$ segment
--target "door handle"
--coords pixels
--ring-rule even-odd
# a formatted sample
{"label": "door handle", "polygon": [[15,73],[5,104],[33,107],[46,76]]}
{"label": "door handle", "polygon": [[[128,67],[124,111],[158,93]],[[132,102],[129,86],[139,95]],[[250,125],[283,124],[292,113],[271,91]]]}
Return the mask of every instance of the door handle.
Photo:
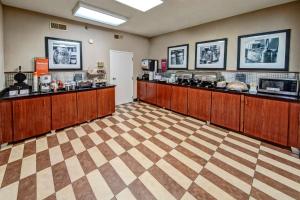
{"label": "door handle", "polygon": [[113,76],[112,80],[116,80],[115,76],[114,78]]}

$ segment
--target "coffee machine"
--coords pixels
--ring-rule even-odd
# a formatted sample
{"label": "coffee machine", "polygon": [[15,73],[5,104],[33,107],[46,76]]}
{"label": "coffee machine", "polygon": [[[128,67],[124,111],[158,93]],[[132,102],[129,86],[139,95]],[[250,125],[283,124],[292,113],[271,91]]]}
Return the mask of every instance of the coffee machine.
{"label": "coffee machine", "polygon": [[51,88],[51,75],[47,74],[43,75],[41,75],[40,78],[40,91],[43,92],[50,92]]}
{"label": "coffee machine", "polygon": [[15,74],[14,79],[17,82],[13,85],[9,86],[9,94],[10,96],[23,95],[29,94],[30,90],[30,86],[29,85],[25,83],[26,78],[27,79],[26,75],[21,72],[21,66],[19,66],[19,70],[17,74]]}

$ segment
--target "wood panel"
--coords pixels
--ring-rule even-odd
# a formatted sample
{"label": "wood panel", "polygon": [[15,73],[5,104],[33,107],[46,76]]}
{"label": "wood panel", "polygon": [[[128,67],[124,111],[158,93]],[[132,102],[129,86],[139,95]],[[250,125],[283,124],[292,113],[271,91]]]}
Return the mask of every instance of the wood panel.
{"label": "wood panel", "polygon": [[241,99],[241,95],[223,93],[219,92],[212,92],[212,101],[211,118],[211,122],[214,124],[218,125],[237,131],[239,131],[240,127],[240,117]]}
{"label": "wood panel", "polygon": [[211,98],[212,92],[210,91],[198,89],[194,89],[190,88],[188,90],[188,115],[196,118],[202,120],[206,121],[210,121],[211,111]]}
{"label": "wood panel", "polygon": [[188,105],[188,89],[184,87],[176,86],[172,86],[172,90],[171,105],[171,110],[172,110],[179,113],[187,115]]}
{"label": "wood panel", "polygon": [[0,144],[4,143],[8,143],[13,141],[13,135],[12,112],[12,103],[9,101],[1,101],[0,104]]}
{"label": "wood panel", "polygon": [[36,98],[17,100],[13,101],[13,119],[14,137],[14,141],[17,141],[49,132],[51,129],[51,104],[50,97],[36,97]]}
{"label": "wood panel", "polygon": [[157,101],[157,90],[156,85],[158,84],[154,83],[147,83],[146,86],[147,87],[146,92],[147,96],[145,101],[148,103],[156,105]]}
{"label": "wood panel", "polygon": [[147,83],[143,81],[137,81],[137,98],[142,101],[145,101],[147,97]]}
{"label": "wood panel", "polygon": [[97,118],[97,91],[95,90],[91,91],[79,92],[77,94],[77,101],[78,119],[78,123],[81,123],[89,121]]}
{"label": "wood panel", "polygon": [[283,145],[287,145],[288,136],[289,104],[288,102],[266,99],[254,97],[245,97],[244,124],[244,133],[260,138],[264,139],[268,141]]}
{"label": "wood panel", "polygon": [[102,89],[97,90],[97,95],[98,113],[98,117],[102,117],[113,114],[115,111],[115,89],[113,86],[112,88],[108,88]]}
{"label": "wood panel", "polygon": [[52,130],[56,130],[68,127],[77,124],[77,94],[75,93],[70,93],[68,94],[63,94],[55,95],[51,97],[52,103]]}
{"label": "wood panel", "polygon": [[172,86],[164,84],[157,84],[157,105],[163,108],[170,109],[171,109],[171,102],[172,90]]}
{"label": "wood panel", "polygon": [[289,120],[289,133],[288,142],[288,146],[296,147],[300,148],[300,104],[298,103],[290,103]]}

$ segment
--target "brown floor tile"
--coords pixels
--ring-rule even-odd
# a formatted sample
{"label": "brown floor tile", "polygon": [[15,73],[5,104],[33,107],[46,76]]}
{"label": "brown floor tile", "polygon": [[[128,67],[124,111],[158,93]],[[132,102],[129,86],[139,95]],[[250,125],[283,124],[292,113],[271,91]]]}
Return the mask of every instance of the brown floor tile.
{"label": "brown floor tile", "polygon": [[0,151],[0,166],[1,166],[8,163],[9,157],[11,152],[11,148],[9,149],[5,149],[7,150]]}
{"label": "brown floor tile", "polygon": [[82,125],[83,130],[88,134],[92,133],[95,131],[89,126],[91,125],[86,124],[84,125]]}
{"label": "brown floor tile", "polygon": [[122,191],[126,186],[122,179],[119,176],[115,171],[112,166],[108,163],[104,164],[106,165],[101,166],[99,170],[101,174],[102,175],[109,186],[114,194],[115,195],[116,195]]}
{"label": "brown floor tile", "polygon": [[70,141],[74,139],[78,138],[78,136],[74,129],[69,129],[71,130],[67,130],[66,133],[66,134]]}
{"label": "brown floor tile", "polygon": [[112,138],[103,130],[98,131],[96,132],[102,139],[104,141],[110,140]]}
{"label": "brown floor tile", "polygon": [[53,179],[54,183],[55,191],[59,191],[60,190],[66,186],[71,183],[67,169],[65,162],[64,161],[52,166],[52,169]]}
{"label": "brown floor tile", "polygon": [[150,141],[159,147],[167,152],[170,152],[173,148],[169,146],[163,142],[158,139],[154,137],[150,138],[149,141]]}
{"label": "brown floor tile", "polygon": [[61,144],[60,147],[64,158],[66,161],[66,159],[71,157],[75,155],[75,153],[71,144],[72,143],[66,142],[68,143]]}
{"label": "brown floor tile", "polygon": [[19,180],[20,179],[20,175],[21,171],[22,160],[18,160],[7,164],[6,170],[4,175],[1,187],[4,187]]}
{"label": "brown floor tile", "polygon": [[172,156],[168,154],[168,155],[164,157],[164,160],[171,164],[173,166],[183,174],[187,177],[191,179],[193,181],[197,178],[198,174],[187,166]]}
{"label": "brown floor tile", "polygon": [[56,134],[54,135],[50,135],[52,136],[47,137],[48,145],[49,148],[51,148],[55,146],[59,145],[59,144]]}
{"label": "brown floor tile", "polygon": [[23,156],[24,158],[28,156],[32,155],[36,153],[36,141],[32,141],[28,143],[26,143],[25,142],[24,147]]}
{"label": "brown floor tile", "polygon": [[135,175],[137,177],[138,177],[143,173],[145,172],[145,168],[138,163],[129,153],[125,152],[126,153],[123,153],[120,157],[123,161]]}
{"label": "brown floor tile", "polygon": [[85,176],[76,181],[72,184],[73,186],[74,193],[77,200],[92,200],[96,199],[95,195],[94,194],[86,177]]}
{"label": "brown floor tile", "polygon": [[126,150],[126,151],[132,148],[133,146],[129,143],[122,137],[121,136],[117,136],[117,137],[113,139]]}
{"label": "brown floor tile", "polygon": [[80,139],[83,144],[84,145],[86,149],[88,149],[92,148],[95,144],[94,143],[88,135],[86,135],[80,138]]}
{"label": "brown floor tile", "polygon": [[142,144],[138,144],[140,145],[136,146],[136,150],[137,149],[142,153],[150,160],[154,163],[158,162],[161,158],[148,148],[144,145]]}
{"label": "brown floor tile", "polygon": [[102,129],[106,128],[107,126],[105,123],[100,120],[96,121],[95,123]]}
{"label": "brown floor tile", "polygon": [[204,168],[201,172],[200,175],[202,176],[220,188],[224,191],[226,192],[236,199],[248,199],[249,194],[244,193],[243,191],[237,188],[224,180],[218,176],[208,170]]}
{"label": "brown floor tile", "polygon": [[37,188],[36,181],[36,174],[34,174],[32,175],[27,177],[21,180],[20,180],[19,184],[18,193],[18,200],[25,200],[36,199],[36,190],[37,192],[36,186]]}
{"label": "brown floor tile", "polygon": [[85,151],[77,155],[77,157],[85,174],[87,174],[97,168],[94,162],[87,151]]}
{"label": "brown floor tile", "polygon": [[148,200],[154,200],[156,199],[149,191],[139,179],[136,179],[134,182],[129,185],[129,188],[133,195],[134,195],[136,199],[141,200],[139,199]]}
{"label": "brown floor tile", "polygon": [[203,189],[194,183],[192,183],[192,184],[188,190],[188,192],[198,200],[214,200],[216,199]]}
{"label": "brown floor tile", "polygon": [[149,171],[153,177],[155,177],[156,180],[160,182],[160,184],[170,192],[176,199],[180,199],[184,194],[185,193],[185,189],[183,188],[171,178],[168,175],[155,165],[149,169]]}
{"label": "brown floor tile", "polygon": [[106,143],[102,143],[97,146],[101,153],[105,156],[108,161],[111,160],[117,156],[110,148]]}
{"label": "brown floor tile", "polygon": [[36,165],[37,172],[47,168],[51,166],[49,154],[49,152],[50,151],[47,150],[37,153],[36,160],[37,158]]}

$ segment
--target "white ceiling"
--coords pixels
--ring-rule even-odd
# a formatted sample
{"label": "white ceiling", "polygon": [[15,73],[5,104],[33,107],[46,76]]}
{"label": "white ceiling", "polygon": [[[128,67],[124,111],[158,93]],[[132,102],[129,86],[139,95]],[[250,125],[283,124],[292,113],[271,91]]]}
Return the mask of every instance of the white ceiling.
{"label": "white ceiling", "polygon": [[229,17],[253,11],[264,8],[286,3],[290,2],[295,0],[164,0],[163,4],[144,13],[119,3],[113,0],[83,0],[85,2],[121,15],[128,17],[129,21],[117,27],[110,26],[92,22],[87,20],[77,18],[72,15],[72,10],[78,1],[79,0],[2,0],[2,4],[56,16],[97,25],[144,36],[151,37],[166,33],[201,24]]}

